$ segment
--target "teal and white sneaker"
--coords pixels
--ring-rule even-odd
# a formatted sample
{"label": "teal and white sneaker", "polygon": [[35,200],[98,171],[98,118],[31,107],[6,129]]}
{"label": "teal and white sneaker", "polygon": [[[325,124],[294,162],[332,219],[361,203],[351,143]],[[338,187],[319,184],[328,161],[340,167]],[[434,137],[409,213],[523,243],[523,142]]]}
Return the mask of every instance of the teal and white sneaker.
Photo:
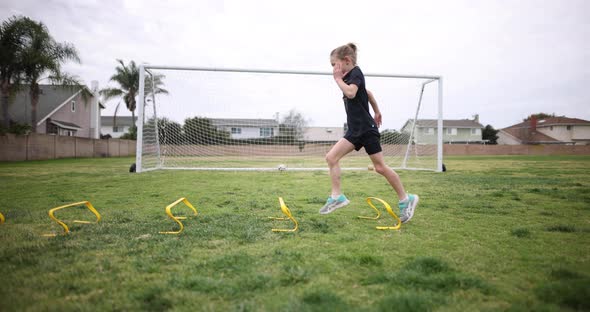
{"label": "teal and white sneaker", "polygon": [[328,214],[339,208],[343,207],[349,204],[350,202],[343,193],[336,199],[334,199],[330,196],[327,200],[325,205],[320,209],[319,213],[322,214]]}
{"label": "teal and white sneaker", "polygon": [[400,210],[400,219],[402,223],[405,223],[409,221],[413,217],[415,209],[418,205],[419,199],[418,195],[412,194],[408,194],[408,199],[404,201],[399,201],[398,206]]}

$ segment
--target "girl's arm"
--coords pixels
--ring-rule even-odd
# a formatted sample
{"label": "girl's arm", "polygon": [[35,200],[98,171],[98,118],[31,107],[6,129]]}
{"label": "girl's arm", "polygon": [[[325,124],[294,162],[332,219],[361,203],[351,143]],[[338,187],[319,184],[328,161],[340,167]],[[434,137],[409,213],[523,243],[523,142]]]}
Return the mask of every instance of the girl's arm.
{"label": "girl's arm", "polygon": [[350,84],[350,85],[345,83],[342,78],[338,78],[340,79],[335,79],[336,82],[339,87],[342,91],[345,96],[349,99],[353,99],[355,97],[358,90],[358,86],[354,84]]}
{"label": "girl's arm", "polygon": [[368,90],[366,90],[368,95],[369,102],[371,105],[373,109],[374,113],[374,119],[377,124],[378,127],[380,127],[382,123],[382,116],[377,103],[372,93]]}
{"label": "girl's arm", "polygon": [[346,84],[342,78],[346,74],[342,72],[341,67],[339,64],[335,64],[333,68],[333,74],[335,81],[343,93],[348,99],[352,99],[355,97],[358,90],[358,86],[354,84]]}

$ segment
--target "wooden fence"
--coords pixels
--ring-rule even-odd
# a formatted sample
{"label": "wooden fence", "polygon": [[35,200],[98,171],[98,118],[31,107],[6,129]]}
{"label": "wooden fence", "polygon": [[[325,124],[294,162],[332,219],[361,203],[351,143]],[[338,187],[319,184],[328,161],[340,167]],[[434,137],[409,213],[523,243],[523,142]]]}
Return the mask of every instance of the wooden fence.
{"label": "wooden fence", "polygon": [[106,157],[132,156],[136,154],[135,141],[131,140],[109,139],[94,139],[75,137],[40,134],[18,135],[10,134],[0,135],[0,161],[11,161],[40,160],[64,158]]}
{"label": "wooden fence", "polygon": [[[20,135],[6,134],[0,136],[0,161],[44,160],[48,159],[69,158],[134,156],[136,152],[136,142],[132,140],[108,139],[95,139],[39,134]],[[467,145],[445,144],[443,151],[444,156],[459,155],[590,155],[590,145],[481,145],[471,144]],[[290,146],[296,152],[297,146]]]}
{"label": "wooden fence", "polygon": [[474,144],[464,145],[452,144],[454,145],[445,144],[443,148],[443,155],[451,156],[452,155],[590,155],[590,145],[480,145]]}

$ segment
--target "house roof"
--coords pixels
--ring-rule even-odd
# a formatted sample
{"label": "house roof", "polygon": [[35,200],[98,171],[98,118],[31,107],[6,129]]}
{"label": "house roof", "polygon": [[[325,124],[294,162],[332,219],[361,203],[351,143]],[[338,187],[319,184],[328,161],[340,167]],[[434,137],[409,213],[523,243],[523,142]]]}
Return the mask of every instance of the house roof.
{"label": "house roof", "polygon": [[[590,121],[576,118],[570,118],[563,116],[559,117],[553,117],[541,119],[537,119],[537,128],[544,127],[557,126],[580,125],[590,126]],[[530,120],[522,122],[518,124],[513,125],[503,129],[514,128],[519,128],[526,127],[526,128],[530,127]]]}
{"label": "house roof", "polygon": [[55,120],[52,119],[50,122],[55,125],[61,128],[73,130],[81,130],[83,129],[79,126],[73,123]]}
{"label": "house roof", "polygon": [[[133,125],[132,118],[134,117],[130,116],[117,116],[116,118],[116,122],[117,126],[129,126],[129,127]],[[105,126],[110,127],[114,126],[114,116],[101,116],[101,126]],[[134,120],[137,121],[137,115]]]}
{"label": "house roof", "polygon": [[[556,143],[561,141],[535,130],[531,129],[531,120],[528,120],[500,130],[510,135],[517,139],[523,143]],[[537,120],[536,125],[537,128],[544,128],[552,126],[569,126],[573,125],[578,126],[590,126],[590,121],[576,118],[570,118],[563,116],[559,117],[551,117]]]}
{"label": "house roof", "polygon": [[[47,118],[63,104],[76,96],[81,90],[80,88],[49,85],[39,85],[41,92],[37,109],[37,118],[38,122],[42,122]],[[31,119],[31,99],[27,85],[22,87],[22,88],[10,102],[9,107],[9,118],[14,121],[20,123],[29,123]],[[99,103],[100,107],[104,109],[103,105]]]}
{"label": "house roof", "polygon": [[560,141],[538,131],[533,131],[529,128],[523,127],[510,127],[499,130],[506,133],[520,141],[522,143],[556,143]]}
{"label": "house roof", "polygon": [[[444,119],[443,122],[443,127],[450,128],[450,127],[455,128],[485,128],[482,124],[472,119],[460,119],[456,120]],[[424,128],[436,128],[438,125],[438,119],[418,119],[416,125],[417,127]],[[411,119],[406,122],[402,128],[403,130],[413,120]]]}
{"label": "house roof", "polygon": [[228,126],[235,127],[258,127],[263,126],[272,127],[276,127],[279,125],[276,119],[222,119],[210,118],[211,122],[213,126],[219,127],[223,126],[230,127]]}

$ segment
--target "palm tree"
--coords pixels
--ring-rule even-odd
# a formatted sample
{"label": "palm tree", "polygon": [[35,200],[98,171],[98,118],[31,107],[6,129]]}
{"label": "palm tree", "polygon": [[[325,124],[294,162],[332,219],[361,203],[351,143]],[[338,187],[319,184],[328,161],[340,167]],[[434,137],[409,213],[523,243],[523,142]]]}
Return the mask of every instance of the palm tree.
{"label": "palm tree", "polygon": [[24,48],[30,41],[30,31],[34,26],[35,22],[26,17],[18,16],[13,16],[0,25],[0,88],[2,111],[3,125],[6,129],[10,126],[8,112],[9,98],[14,95],[20,85],[22,77],[22,52]]}
{"label": "palm tree", "polygon": [[57,43],[50,34],[46,26],[41,22],[34,22],[32,28],[30,42],[23,51],[22,61],[25,80],[29,85],[29,92],[31,99],[31,121],[32,131],[36,133],[37,115],[37,110],[40,93],[39,83],[44,80],[48,80],[52,84],[57,84],[79,88],[82,88],[84,97],[88,95],[85,91],[86,90],[79,81],[77,77],[68,75],[61,70],[62,64],[70,60],[80,63],[80,59],[74,46],[67,43]]}
{"label": "palm tree", "polygon": [[[134,61],[130,61],[127,66],[122,60],[118,59],[117,61],[120,65],[115,68],[116,73],[109,79],[119,85],[117,88],[106,88],[100,91],[101,96],[102,95],[105,102],[111,99],[122,97],[127,108],[132,114],[132,120],[135,121],[135,110],[137,105],[136,100],[139,90],[139,69]],[[153,74],[153,81],[148,77],[146,75],[145,84],[145,91],[146,95],[151,93],[156,94],[168,94],[168,91],[162,88],[164,75],[160,74]],[[152,89],[152,82],[153,84],[153,92]]]}

